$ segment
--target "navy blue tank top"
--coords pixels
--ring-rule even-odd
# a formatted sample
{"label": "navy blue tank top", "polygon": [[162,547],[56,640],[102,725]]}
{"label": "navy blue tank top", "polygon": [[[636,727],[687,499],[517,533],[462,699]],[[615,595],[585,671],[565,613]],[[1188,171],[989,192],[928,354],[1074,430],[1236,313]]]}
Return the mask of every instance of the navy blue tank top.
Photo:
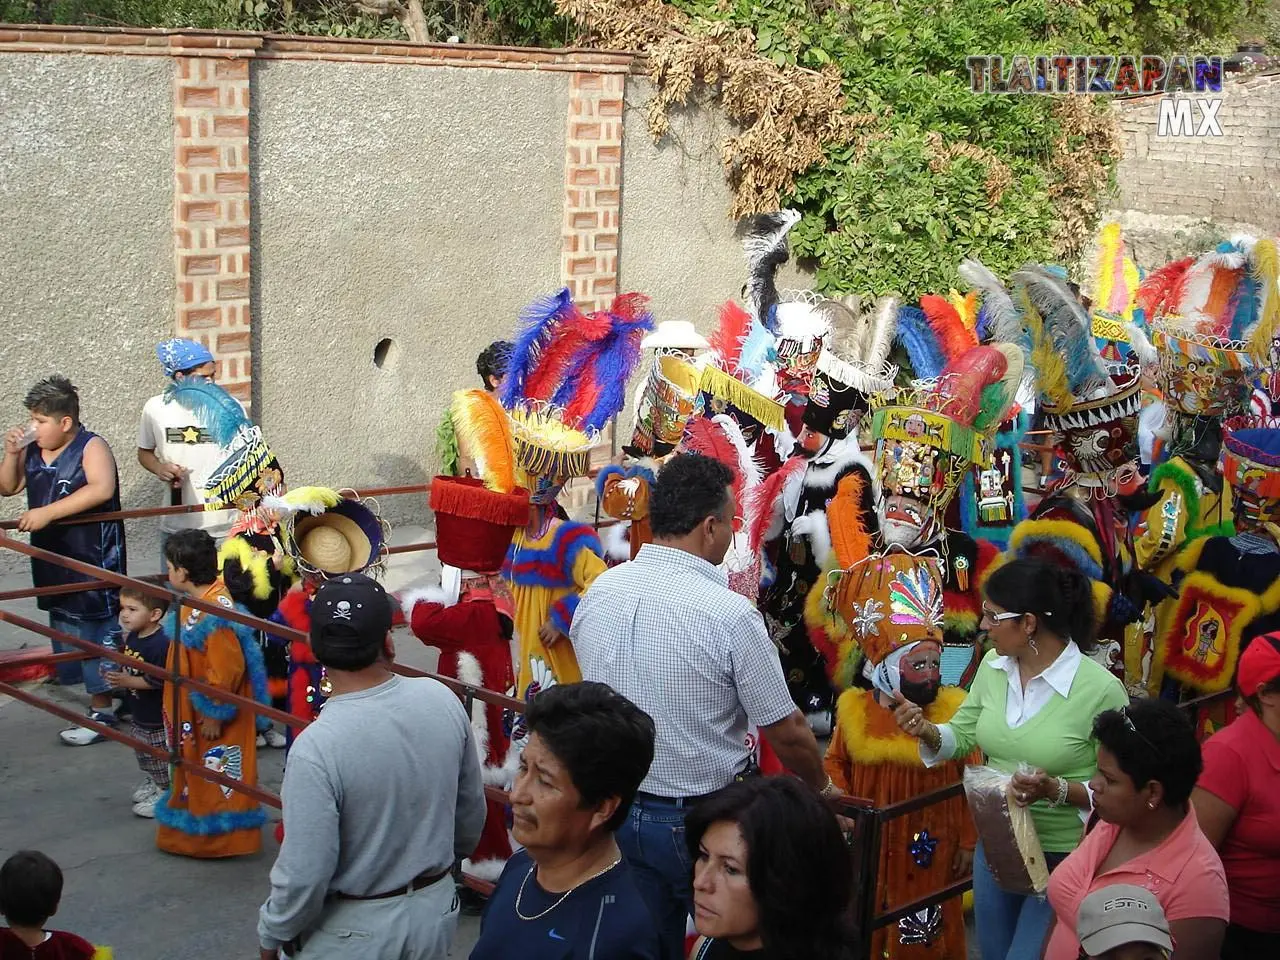
{"label": "navy blue tank top", "polygon": [[[31,545],[118,573],[124,573],[126,568],[124,524],[119,520],[85,524],[54,524],[31,534]],[[45,463],[40,448],[34,442],[27,448],[25,466],[26,488],[29,508],[45,507],[68,496],[88,484],[83,462],[84,448],[96,435],[82,426],[77,435],[52,463]],[[90,620],[110,618],[118,615],[118,590],[112,588],[41,597],[36,600],[40,609],[55,611],[69,619]],[[32,559],[32,583],[38,587],[80,582],[95,579],[51,563]],[[110,499],[89,511],[95,513],[121,510],[118,487]]]}

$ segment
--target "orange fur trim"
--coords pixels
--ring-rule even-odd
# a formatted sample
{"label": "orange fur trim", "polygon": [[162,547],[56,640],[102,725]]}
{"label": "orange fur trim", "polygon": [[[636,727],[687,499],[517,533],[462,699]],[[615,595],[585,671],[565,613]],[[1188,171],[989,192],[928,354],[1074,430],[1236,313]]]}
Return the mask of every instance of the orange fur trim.
{"label": "orange fur trim", "polygon": [[861,508],[865,485],[861,471],[853,470],[838,483],[836,494],[827,506],[827,517],[833,551],[841,569],[847,569],[870,554],[871,538],[863,524]]}

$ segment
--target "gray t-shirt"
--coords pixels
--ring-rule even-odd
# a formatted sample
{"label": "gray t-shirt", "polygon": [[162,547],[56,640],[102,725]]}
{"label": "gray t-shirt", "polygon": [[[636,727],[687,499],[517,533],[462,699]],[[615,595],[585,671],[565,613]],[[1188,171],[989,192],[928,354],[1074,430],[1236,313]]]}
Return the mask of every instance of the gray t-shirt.
{"label": "gray t-shirt", "polygon": [[485,819],[486,809],[479,757],[468,719],[459,699],[446,687],[433,679],[394,677],[372,689],[329,698],[316,721],[301,733],[290,750],[283,783],[284,841],[270,875],[271,894],[260,910],[259,935],[263,948],[273,949],[313,927],[329,893],[370,896],[403,887],[421,873],[447,870],[457,858],[468,856],[478,843]]}

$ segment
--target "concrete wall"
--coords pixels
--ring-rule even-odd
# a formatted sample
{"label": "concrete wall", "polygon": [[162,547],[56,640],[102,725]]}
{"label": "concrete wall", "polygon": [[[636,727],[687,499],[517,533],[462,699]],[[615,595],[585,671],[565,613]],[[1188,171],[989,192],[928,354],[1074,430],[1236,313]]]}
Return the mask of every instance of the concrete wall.
{"label": "concrete wall", "polygon": [[[507,70],[440,70],[328,62],[265,61],[254,65],[252,133],[257,410],[268,439],[295,481],[357,486],[421,483],[435,470],[435,429],[452,390],[476,385],[474,359],[487,343],[512,333],[522,304],[558,286],[568,74]],[[396,515],[425,513],[420,498],[394,497],[382,501]],[[375,346],[386,337],[395,343],[381,370],[374,365]]]}
{"label": "concrete wall", "polygon": [[[0,421],[6,427],[24,421],[23,396],[33,382],[54,372],[66,374],[80,389],[83,421],[108,439],[121,465],[123,498],[127,507],[156,506],[162,495],[157,483],[135,460],[137,422],[143,404],[163,383],[152,347],[173,330],[172,195],[173,176],[172,65],[166,58],[29,55],[0,57],[0,308],[4,315],[0,346]],[[129,525],[131,553],[151,559],[153,521]],[[25,508],[25,496],[0,503],[0,517],[11,519]],[[12,553],[0,550],[0,570],[13,567]]]}
{"label": "concrete wall", "polygon": [[[1218,114],[1222,137],[1159,137],[1158,125],[1160,96],[1116,102],[1116,108],[1126,148],[1117,172],[1118,194],[1114,205],[1137,261],[1147,269],[1187,254],[1202,251],[1217,240],[1237,231],[1269,236],[1280,232],[1280,197],[1274,187],[1280,168],[1280,73],[1224,82]],[[1198,128],[1200,117],[1192,111]]]}

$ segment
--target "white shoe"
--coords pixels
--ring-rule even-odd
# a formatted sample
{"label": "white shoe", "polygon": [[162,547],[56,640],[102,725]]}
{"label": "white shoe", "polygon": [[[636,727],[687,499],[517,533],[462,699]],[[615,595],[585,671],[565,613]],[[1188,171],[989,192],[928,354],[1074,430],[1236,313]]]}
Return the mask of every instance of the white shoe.
{"label": "white shoe", "polygon": [[256,744],[258,748],[284,749],[288,743],[286,737],[273,727],[257,735]]}
{"label": "white shoe", "polygon": [[139,817],[150,819],[155,819],[155,806],[161,795],[160,792],[143,801],[135,803],[132,807],[133,814]]}
{"label": "white shoe", "polygon": [[157,792],[158,788],[152,777],[146,776],[133,793],[130,801],[135,804],[142,802]]}
{"label": "white shoe", "polygon": [[[74,746],[83,746],[105,741],[107,737],[90,728],[79,726],[74,726],[61,731],[59,735],[60,739],[64,744]],[[114,725],[115,720],[114,715],[97,711],[90,711],[89,717],[98,722]]]}

